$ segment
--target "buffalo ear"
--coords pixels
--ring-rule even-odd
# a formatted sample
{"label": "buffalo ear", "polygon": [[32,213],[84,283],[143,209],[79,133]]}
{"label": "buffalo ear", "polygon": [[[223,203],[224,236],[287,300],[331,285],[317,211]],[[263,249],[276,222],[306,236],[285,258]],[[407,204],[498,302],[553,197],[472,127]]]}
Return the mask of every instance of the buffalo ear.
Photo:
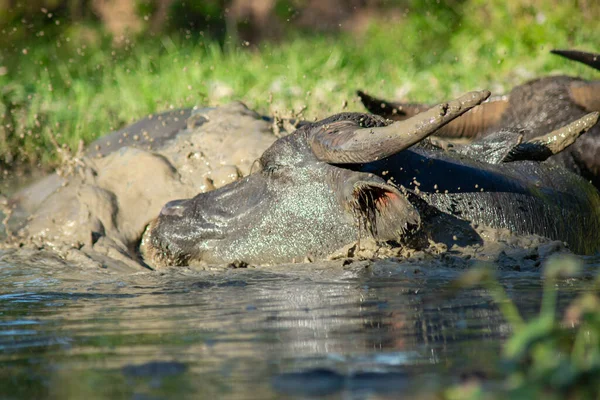
{"label": "buffalo ear", "polygon": [[513,150],[521,144],[523,139],[523,133],[519,131],[505,130],[500,130],[466,145],[456,146],[456,152],[467,156],[476,160],[493,164],[498,164],[502,162],[506,162],[510,160],[509,156]]}
{"label": "buffalo ear", "polygon": [[352,207],[359,222],[359,227],[370,233],[374,238],[382,240],[398,240],[410,229],[418,227],[420,223],[420,216],[417,210],[397,188],[388,184],[369,181],[358,181],[353,184],[352,193]]}

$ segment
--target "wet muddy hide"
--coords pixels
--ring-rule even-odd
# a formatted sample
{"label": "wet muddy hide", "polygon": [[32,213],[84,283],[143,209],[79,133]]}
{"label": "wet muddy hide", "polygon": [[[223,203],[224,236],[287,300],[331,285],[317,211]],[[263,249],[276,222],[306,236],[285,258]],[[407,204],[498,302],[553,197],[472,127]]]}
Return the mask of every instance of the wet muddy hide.
{"label": "wet muddy hide", "polygon": [[275,139],[269,122],[240,103],[234,103],[215,109],[184,110],[147,118],[131,126],[100,139],[92,145],[84,157],[72,160],[74,167],[68,176],[52,175],[16,194],[14,200],[22,211],[13,217],[25,219],[4,246],[22,246],[56,251],[65,258],[97,265],[107,264],[134,270],[142,268],[136,253],[137,244],[146,226],[168,201],[220,187],[249,173],[254,162]]}
{"label": "wet muddy hide", "polygon": [[[147,227],[159,214],[166,204],[176,199],[191,198],[200,193],[216,189],[250,174],[264,151],[276,141],[272,123],[238,102],[214,109],[182,110],[147,119],[100,139],[92,145],[84,157],[73,160],[74,167],[68,176],[53,175],[19,192],[14,199],[28,215],[4,244],[4,261],[27,264],[42,259],[77,267],[105,268],[116,273],[142,271],[149,267],[139,253],[140,240]],[[362,237],[357,228],[354,241],[318,261],[310,254],[293,260],[299,268],[319,268],[334,265],[342,266],[358,261],[371,265],[378,259],[389,260],[393,265],[406,263],[430,268],[450,266],[461,270],[482,262],[489,262],[504,270],[536,270],[550,254],[569,251],[563,242],[535,235],[517,234],[508,229],[497,229],[468,223],[449,229],[442,219],[438,227],[430,227],[434,240],[422,241],[414,248],[379,242]],[[248,267],[244,262],[214,265],[194,264],[190,268]]]}
{"label": "wet muddy hide", "polygon": [[600,114],[592,113],[572,123],[525,142],[520,131],[505,131],[462,148],[460,152],[451,152],[428,141],[427,136],[482,102],[490,95],[488,91],[468,93],[403,121],[391,121],[365,113],[341,113],[304,125],[291,134],[279,139],[262,154],[255,173],[219,189],[167,203],[145,232],[140,245],[144,260],[157,268],[195,264],[274,265],[302,260],[323,260],[342,247],[368,238],[392,247],[423,250],[432,244],[444,244],[447,248],[484,245],[485,240],[476,229],[481,226],[504,229],[519,235],[537,235],[565,242],[577,254],[595,254],[600,248],[600,194],[590,183],[563,168],[540,162],[565,148],[596,123]]}

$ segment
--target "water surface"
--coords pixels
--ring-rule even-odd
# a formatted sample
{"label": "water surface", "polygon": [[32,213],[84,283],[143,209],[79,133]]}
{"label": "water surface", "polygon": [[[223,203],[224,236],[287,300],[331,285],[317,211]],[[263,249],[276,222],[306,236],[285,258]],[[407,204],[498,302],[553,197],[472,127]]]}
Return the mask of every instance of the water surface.
{"label": "water surface", "polygon": [[[483,289],[451,291],[447,284],[461,274],[460,270],[390,261],[283,265],[275,267],[203,270],[182,269],[121,275],[106,269],[87,269],[65,263],[50,253],[20,255],[6,250],[0,257],[0,398],[61,398],[161,399],[166,398],[299,398],[325,395],[329,398],[367,398],[428,397],[444,386],[474,374],[494,378],[502,343],[511,331]],[[541,279],[538,273],[503,272],[500,279],[525,316],[536,314],[539,306]],[[561,281],[561,307],[586,287],[586,278]],[[588,276],[600,258],[587,258]]]}

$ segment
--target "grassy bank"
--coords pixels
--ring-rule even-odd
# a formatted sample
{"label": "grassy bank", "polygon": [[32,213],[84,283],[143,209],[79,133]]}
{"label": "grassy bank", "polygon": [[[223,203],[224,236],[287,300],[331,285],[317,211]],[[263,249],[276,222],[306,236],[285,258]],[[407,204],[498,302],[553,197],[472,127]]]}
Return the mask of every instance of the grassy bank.
{"label": "grassy bank", "polygon": [[79,140],[89,141],[149,113],[173,107],[221,104],[236,98],[263,113],[288,115],[306,107],[304,117],[313,118],[341,111],[346,101],[350,110],[362,110],[353,93],[358,87],[386,97],[425,101],[447,98],[468,90],[486,87],[498,93],[535,76],[556,73],[593,77],[598,75],[587,68],[548,54],[551,48],[576,48],[597,51],[599,6],[588,5],[588,9],[561,2],[541,1],[535,7],[513,2],[471,0],[451,8],[406,13],[395,20],[374,24],[362,35],[313,36],[293,35],[279,44],[262,43],[255,47],[229,41],[223,45],[196,35],[141,38],[118,50],[93,27],[74,27],[57,37],[38,36],[35,40],[6,49],[0,57],[0,113],[3,117],[0,132],[0,166],[7,168],[19,161],[51,167],[57,158],[49,135],[56,135],[59,142],[75,148]]}

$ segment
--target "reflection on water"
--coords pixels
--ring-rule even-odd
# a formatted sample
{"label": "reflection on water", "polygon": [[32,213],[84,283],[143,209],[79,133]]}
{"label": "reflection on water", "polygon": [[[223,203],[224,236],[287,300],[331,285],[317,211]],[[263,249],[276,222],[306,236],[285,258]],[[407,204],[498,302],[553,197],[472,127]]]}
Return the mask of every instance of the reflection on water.
{"label": "reflection on water", "polygon": [[[178,270],[121,275],[105,270],[88,270],[66,265],[54,256],[43,254],[33,263],[4,252],[0,257],[0,398],[115,398],[138,399],[231,397],[268,398],[325,395],[335,398],[381,398],[418,393],[428,395],[465,374],[480,373],[493,377],[500,346],[510,331],[483,290],[465,290],[452,295],[445,286],[461,271],[384,262],[368,265],[362,261],[345,266],[335,263],[208,271]],[[540,277],[512,272],[501,280],[526,316],[538,312]],[[585,285],[580,279],[563,283],[562,305]],[[588,265],[597,264],[600,259],[588,259]]]}

